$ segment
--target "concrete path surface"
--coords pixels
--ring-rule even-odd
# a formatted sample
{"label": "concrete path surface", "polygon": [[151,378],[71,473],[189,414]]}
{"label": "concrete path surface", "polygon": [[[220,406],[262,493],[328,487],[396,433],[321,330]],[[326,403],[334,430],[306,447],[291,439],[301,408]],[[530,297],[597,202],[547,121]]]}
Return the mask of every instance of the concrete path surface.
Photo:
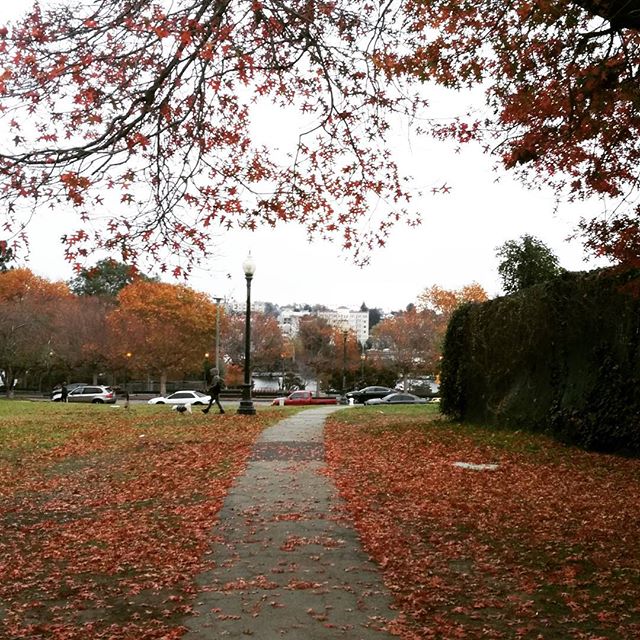
{"label": "concrete path surface", "polygon": [[337,514],[338,499],[332,483],[322,472],[324,468],[323,425],[325,418],[339,407],[318,407],[303,411],[265,430],[255,446],[246,473],[236,480],[221,511],[219,524],[212,533],[212,570],[200,576],[198,582],[201,589],[194,607],[195,616],[189,618],[186,639],[251,638],[266,640],[286,638],[305,640],[344,638],[355,640],[383,640],[393,637],[381,629],[395,615],[389,608],[391,599],[382,584],[377,568],[362,551],[356,533]]}

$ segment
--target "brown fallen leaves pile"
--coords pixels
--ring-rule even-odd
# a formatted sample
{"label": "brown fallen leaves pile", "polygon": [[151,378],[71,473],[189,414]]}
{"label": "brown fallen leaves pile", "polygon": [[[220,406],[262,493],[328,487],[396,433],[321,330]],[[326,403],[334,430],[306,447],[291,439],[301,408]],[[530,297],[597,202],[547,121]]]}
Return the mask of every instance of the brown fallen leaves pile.
{"label": "brown fallen leaves pile", "polygon": [[[327,426],[328,473],[335,479],[370,555],[380,564],[400,613],[390,630],[406,640],[488,638],[623,640],[640,637],[640,460],[582,452],[539,436],[450,424],[429,413],[430,407],[411,407],[387,411],[351,410],[332,415]],[[146,408],[128,412],[107,407],[35,405],[16,412],[12,403],[0,403],[0,638],[150,640],[180,638],[196,592],[195,576],[205,568],[213,523],[232,480],[242,470],[256,436],[265,425],[282,417],[280,413],[260,413],[254,417],[189,415]],[[289,588],[308,588],[307,582]]]}
{"label": "brown fallen leaves pile", "polygon": [[203,568],[212,526],[232,479],[242,470],[254,439],[264,426],[282,416],[261,413],[256,416],[180,416],[174,412],[139,410],[128,412],[108,407],[40,406],[40,410],[0,416],[0,638],[111,639],[173,639],[181,636],[180,618],[190,611],[195,575]]}
{"label": "brown fallen leaves pile", "polygon": [[[367,415],[354,411],[332,415],[327,428],[327,453],[330,471],[355,521],[366,549],[383,568],[385,581],[397,599],[400,616],[391,629],[407,640],[432,638],[623,639],[640,638],[640,460],[579,451],[540,436],[455,425],[425,414],[423,407],[375,414],[367,409]],[[457,467],[456,462],[499,465],[495,470]]]}

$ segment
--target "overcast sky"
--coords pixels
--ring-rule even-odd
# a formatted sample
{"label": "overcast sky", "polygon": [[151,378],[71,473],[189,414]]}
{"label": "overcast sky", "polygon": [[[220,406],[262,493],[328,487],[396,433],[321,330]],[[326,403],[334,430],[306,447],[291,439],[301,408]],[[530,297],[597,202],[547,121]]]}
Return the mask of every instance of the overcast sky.
{"label": "overcast sky", "polygon": [[[492,296],[500,293],[495,250],[502,243],[528,233],[539,238],[556,253],[562,266],[571,270],[582,270],[605,264],[587,261],[579,239],[567,242],[581,216],[591,217],[602,205],[598,202],[561,205],[556,213],[553,194],[548,191],[529,191],[504,173],[496,174],[491,170],[492,160],[473,147],[464,147],[458,155],[452,145],[408,138],[400,129],[396,139],[400,161],[405,169],[415,177],[416,189],[425,189],[419,203],[424,223],[416,230],[398,225],[392,233],[387,246],[372,253],[370,265],[362,268],[355,266],[336,244],[319,241],[308,243],[304,229],[289,223],[273,230],[221,232],[212,258],[195,271],[188,284],[211,295],[244,299],[245,290],[242,262],[250,250],[257,265],[252,291],[254,299],[281,304],[306,302],[357,308],[362,303],[387,310],[399,309],[414,301],[423,289],[434,284],[449,288],[458,288],[476,280]],[[31,228],[31,256],[27,265],[38,274],[53,279],[69,279],[74,274],[64,259],[59,237],[65,233],[65,212],[57,211],[55,215],[45,211],[36,217]],[[258,134],[277,136],[279,142],[296,137],[297,131],[286,114],[264,109],[256,119],[255,129]],[[425,89],[437,113],[451,116],[464,111],[469,98],[463,94],[447,94]],[[0,23],[19,14],[31,4],[29,0],[5,2],[0,3]],[[451,194],[432,196],[429,188],[446,183],[451,186]]]}

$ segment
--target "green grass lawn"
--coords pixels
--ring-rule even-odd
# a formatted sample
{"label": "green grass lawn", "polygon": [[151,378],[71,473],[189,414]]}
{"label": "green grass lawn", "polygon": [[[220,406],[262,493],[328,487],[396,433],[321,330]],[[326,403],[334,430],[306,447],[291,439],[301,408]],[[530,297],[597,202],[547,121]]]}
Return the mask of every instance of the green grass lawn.
{"label": "green grass lawn", "polygon": [[[393,627],[406,640],[427,638],[630,639],[640,638],[640,460],[586,452],[560,444],[542,435],[453,423],[439,417],[433,407],[364,408],[332,415],[327,426],[327,454],[330,471],[347,503],[367,551],[378,561],[402,614]],[[455,463],[498,465],[493,469],[467,469]]]}

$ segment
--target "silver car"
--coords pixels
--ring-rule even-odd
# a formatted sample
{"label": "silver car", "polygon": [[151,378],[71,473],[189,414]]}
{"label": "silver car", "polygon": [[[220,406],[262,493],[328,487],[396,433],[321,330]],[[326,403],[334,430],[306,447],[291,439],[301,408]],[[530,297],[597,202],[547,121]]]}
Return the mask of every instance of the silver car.
{"label": "silver car", "polygon": [[[77,386],[68,392],[67,402],[75,402],[99,404],[114,404],[116,401],[116,393],[110,387],[95,385],[86,385],[84,386]],[[61,402],[61,390],[55,390],[52,396],[52,401],[57,402]]]}
{"label": "silver car", "polygon": [[365,405],[395,404],[426,404],[427,400],[409,393],[399,392],[395,393],[392,393],[382,398],[375,398],[365,401]]}

